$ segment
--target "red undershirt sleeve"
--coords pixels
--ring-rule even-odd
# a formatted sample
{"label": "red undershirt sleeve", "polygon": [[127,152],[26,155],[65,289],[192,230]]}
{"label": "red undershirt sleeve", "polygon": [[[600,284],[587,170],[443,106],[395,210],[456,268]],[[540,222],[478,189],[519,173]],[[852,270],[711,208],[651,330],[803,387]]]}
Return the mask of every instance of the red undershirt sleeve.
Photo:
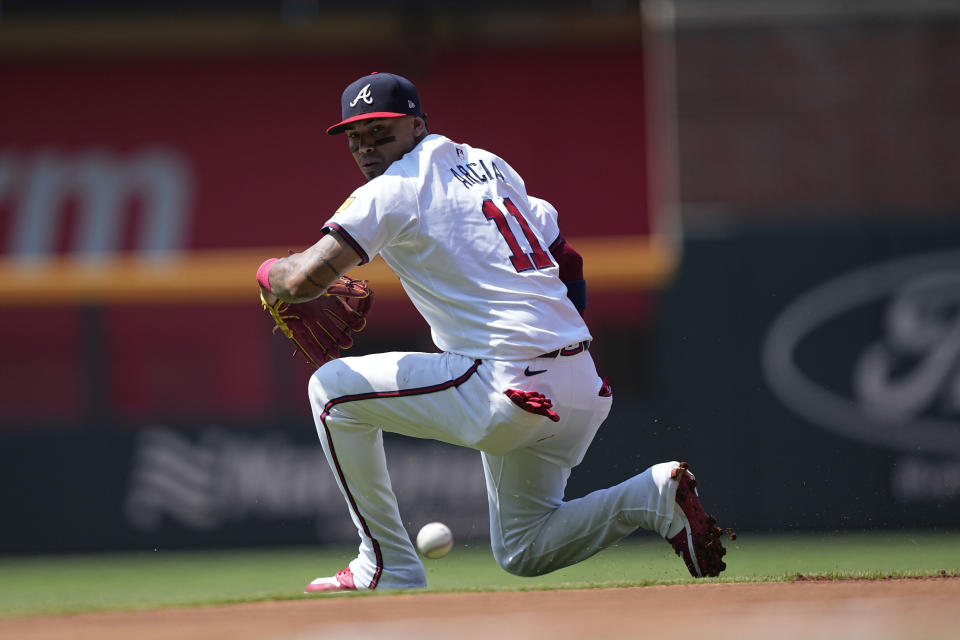
{"label": "red undershirt sleeve", "polygon": [[550,246],[550,251],[559,266],[559,277],[567,287],[567,296],[582,315],[586,307],[587,300],[586,291],[586,285],[583,273],[583,258],[561,235]]}

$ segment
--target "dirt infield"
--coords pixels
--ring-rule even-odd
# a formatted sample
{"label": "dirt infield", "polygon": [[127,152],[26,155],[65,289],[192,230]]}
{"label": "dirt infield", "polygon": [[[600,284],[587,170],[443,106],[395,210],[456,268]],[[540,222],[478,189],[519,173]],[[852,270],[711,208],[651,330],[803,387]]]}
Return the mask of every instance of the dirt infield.
{"label": "dirt infield", "polygon": [[898,638],[953,639],[959,634],[960,577],[872,580],[801,580],[785,583],[702,584],[611,589],[439,594],[401,594],[364,597],[320,597],[303,600],[159,611],[24,618],[0,621],[0,638],[95,640],[162,639],[193,640],[305,640],[309,638],[406,639],[428,640],[549,637],[553,640],[609,638],[705,637],[711,640],[767,638],[794,639],[817,637],[881,640]]}

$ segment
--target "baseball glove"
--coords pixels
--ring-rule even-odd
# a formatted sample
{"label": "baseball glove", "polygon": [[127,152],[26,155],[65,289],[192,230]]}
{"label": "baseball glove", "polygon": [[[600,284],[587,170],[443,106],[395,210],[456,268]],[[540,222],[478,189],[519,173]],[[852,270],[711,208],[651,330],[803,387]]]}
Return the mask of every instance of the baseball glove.
{"label": "baseball glove", "polygon": [[362,331],[366,325],[366,318],[372,306],[374,295],[366,280],[357,280],[342,275],[322,296],[306,302],[294,303],[278,301],[271,305],[261,296],[262,305],[271,315],[276,325],[272,332],[280,331],[296,345],[294,356],[299,352],[316,368],[329,361],[340,357],[341,350],[349,349],[353,344],[352,334]]}

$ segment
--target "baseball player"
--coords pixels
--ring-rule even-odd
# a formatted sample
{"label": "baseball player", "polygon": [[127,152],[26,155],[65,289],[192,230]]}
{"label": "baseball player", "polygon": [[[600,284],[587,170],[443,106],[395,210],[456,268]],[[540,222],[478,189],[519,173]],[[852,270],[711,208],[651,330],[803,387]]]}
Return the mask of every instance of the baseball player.
{"label": "baseball player", "polygon": [[589,351],[592,336],[581,316],[587,301],[581,258],[559,231],[557,212],[548,202],[528,195],[523,179],[506,161],[493,153],[430,133],[417,90],[405,77],[379,72],[354,81],[342,94],[342,120],[326,130],[331,135],[345,134],[351,153],[368,182],[354,191],[324,225],[318,242],[304,252],[265,262],[257,274],[265,302],[299,302],[316,298],[350,269],[380,255],[398,277],[410,299],[429,324],[438,353],[388,353],[334,359],[319,367],[309,381],[309,396],[319,438],[361,540],[357,557],[336,575],[316,579],[306,586],[306,592],[425,587],[427,576],[402,521],[388,475],[382,439],[383,431],[473,448],[481,454],[488,496],[491,546],[497,562],[508,572],[523,576],[540,575],[583,560],[641,527],[668,539],[694,576],[717,576],[725,567],[719,526],[703,512],[687,463],[662,462],[615,486],[565,502],[564,487],[572,468],[578,465],[612,405],[612,387],[599,377]]}

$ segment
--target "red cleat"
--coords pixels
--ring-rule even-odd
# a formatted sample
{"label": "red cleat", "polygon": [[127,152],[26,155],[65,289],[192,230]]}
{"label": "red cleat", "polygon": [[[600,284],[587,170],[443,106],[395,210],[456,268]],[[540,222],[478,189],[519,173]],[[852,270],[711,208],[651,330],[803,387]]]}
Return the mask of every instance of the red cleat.
{"label": "red cleat", "polygon": [[696,488],[696,479],[689,469],[688,463],[682,462],[672,472],[670,477],[678,481],[676,501],[685,518],[684,527],[678,534],[668,540],[676,552],[684,561],[692,577],[716,577],[727,567],[722,559],[726,552],[721,542],[723,531],[717,524],[716,519],[704,513]]}

